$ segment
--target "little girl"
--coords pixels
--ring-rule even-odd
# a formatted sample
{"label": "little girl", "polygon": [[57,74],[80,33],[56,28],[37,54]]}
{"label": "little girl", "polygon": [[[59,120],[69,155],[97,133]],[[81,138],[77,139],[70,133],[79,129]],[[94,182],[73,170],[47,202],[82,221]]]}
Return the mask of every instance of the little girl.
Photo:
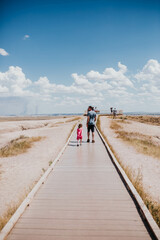
{"label": "little girl", "polygon": [[83,129],[82,128],[82,124],[79,124],[77,130],[77,146],[79,146],[79,139],[80,141],[80,146],[82,143],[82,133]]}

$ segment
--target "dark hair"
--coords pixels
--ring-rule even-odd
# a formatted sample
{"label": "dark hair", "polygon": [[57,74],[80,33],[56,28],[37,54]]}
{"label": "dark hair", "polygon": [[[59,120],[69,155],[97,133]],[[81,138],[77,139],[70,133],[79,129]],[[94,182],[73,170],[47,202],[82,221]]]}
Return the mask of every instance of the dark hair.
{"label": "dark hair", "polygon": [[88,110],[89,108],[93,110],[93,108],[94,107],[90,106],[89,105]]}
{"label": "dark hair", "polygon": [[81,128],[82,126],[82,124],[80,124],[79,123],[78,128]]}

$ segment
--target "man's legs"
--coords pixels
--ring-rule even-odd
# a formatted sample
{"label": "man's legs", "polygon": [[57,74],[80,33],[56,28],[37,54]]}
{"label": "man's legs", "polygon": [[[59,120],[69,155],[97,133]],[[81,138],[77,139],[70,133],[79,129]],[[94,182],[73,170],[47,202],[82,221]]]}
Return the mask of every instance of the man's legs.
{"label": "man's legs", "polygon": [[95,142],[94,137],[95,133],[94,135],[95,126],[93,124],[91,129],[92,131],[92,143],[94,143]]}
{"label": "man's legs", "polygon": [[90,132],[87,132],[88,140],[90,137]]}
{"label": "man's legs", "polygon": [[92,132],[92,143],[94,140],[94,132]]}
{"label": "man's legs", "polygon": [[87,138],[88,136],[87,142],[90,142],[90,126],[88,126],[87,129]]}
{"label": "man's legs", "polygon": [[92,132],[92,142],[95,142],[94,137],[94,130],[95,126],[94,125],[90,125],[89,127],[88,125],[88,130],[87,134],[88,138],[87,142],[90,142],[90,129]]}

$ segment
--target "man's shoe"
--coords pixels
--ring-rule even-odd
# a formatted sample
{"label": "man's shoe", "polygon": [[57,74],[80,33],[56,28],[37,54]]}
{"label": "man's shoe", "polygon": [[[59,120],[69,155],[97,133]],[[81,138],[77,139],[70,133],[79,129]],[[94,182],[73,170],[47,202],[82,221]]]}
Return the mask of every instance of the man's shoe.
{"label": "man's shoe", "polygon": [[90,139],[87,139],[87,142],[90,142]]}
{"label": "man's shoe", "polygon": [[92,143],[95,143],[95,140],[92,140]]}

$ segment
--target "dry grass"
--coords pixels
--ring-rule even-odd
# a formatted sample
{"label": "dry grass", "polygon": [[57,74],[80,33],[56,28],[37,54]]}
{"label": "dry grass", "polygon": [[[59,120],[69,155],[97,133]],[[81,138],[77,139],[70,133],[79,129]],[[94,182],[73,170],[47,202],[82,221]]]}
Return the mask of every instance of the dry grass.
{"label": "dry grass", "polygon": [[28,149],[32,147],[33,143],[38,141],[42,140],[43,137],[37,136],[39,137],[27,137],[23,135],[22,134],[19,138],[12,140],[4,147],[0,149],[0,157],[6,157],[15,156],[19,154],[25,153]]}
{"label": "dry grass", "polygon": [[117,131],[116,131],[117,135],[118,133],[117,137],[122,139],[124,141],[133,146],[137,151],[146,155],[152,156],[152,157],[160,159],[160,146],[156,144],[153,142],[151,137],[146,135],[140,134],[136,132]]}
{"label": "dry grass", "polygon": [[[50,124],[50,127],[58,127],[58,125],[72,122],[77,121],[83,118],[81,117],[73,117],[75,118],[71,118],[60,122],[60,121],[53,124]],[[68,117],[63,117],[66,118]]]}
{"label": "dry grass", "polygon": [[152,125],[156,125],[160,126],[160,117],[158,116],[151,116],[146,115],[142,116],[125,116],[117,117],[118,119],[125,120],[131,120],[143,123],[151,124]]}
{"label": "dry grass", "polygon": [[103,132],[101,128],[100,120],[100,116],[98,116],[96,124],[97,127],[105,140],[113,153],[117,160],[119,161],[119,157],[118,156],[114,150],[112,146],[108,141],[107,137],[106,136]]}
{"label": "dry grass", "polygon": [[135,173],[132,169],[127,166],[124,166],[120,160],[118,155],[117,154],[114,150],[113,148],[108,141],[107,137],[106,137],[101,128],[100,122],[100,118],[98,115],[97,123],[97,127],[101,133],[105,140],[109,146],[112,152],[121,166],[124,170],[126,174],[130,180],[141,197],[148,209],[152,215],[158,226],[160,227],[160,203],[158,203],[152,200],[152,198],[146,192],[144,189],[143,184],[142,178],[142,174],[141,174],[139,169],[138,174],[135,174]]}
{"label": "dry grass", "polygon": [[65,124],[65,120],[63,121],[60,122],[60,121],[53,123],[49,124],[49,126],[50,128],[55,127],[59,127],[59,125],[64,124]]}
{"label": "dry grass", "polygon": [[144,203],[152,215],[158,226],[160,227],[160,203],[155,202],[146,192],[144,188],[143,183],[142,175],[140,169],[138,170],[138,174],[134,173],[136,172],[132,170],[132,169],[127,166],[127,167],[122,164],[121,165],[124,170],[126,174],[130,180],[141,197]]}
{"label": "dry grass", "polygon": [[118,130],[122,128],[122,126],[121,126],[116,122],[118,121],[112,120],[110,126],[111,129]]}
{"label": "dry grass", "polygon": [[71,119],[66,120],[65,122],[67,123],[80,120],[81,119],[83,118],[79,116],[77,117],[75,117]]}
{"label": "dry grass", "polygon": [[33,182],[35,183],[31,184],[29,188],[25,190],[25,191],[22,195],[17,202],[18,203],[14,203],[10,204],[10,206],[6,212],[1,216],[0,217],[0,232],[2,229],[7,223],[19,207],[22,203],[29,193],[33,188],[35,186],[36,182]]}
{"label": "dry grass", "polygon": [[54,126],[58,124],[59,125],[60,124],[64,124],[65,122],[64,121],[60,122],[61,121],[54,123]]}
{"label": "dry grass", "polygon": [[116,122],[120,123],[124,124],[122,123],[127,124],[131,124],[131,122],[126,120],[127,119],[121,119],[117,120],[116,118]]}
{"label": "dry grass", "polygon": [[49,120],[59,118],[57,119],[62,118],[64,118],[64,116],[59,116],[59,115],[57,116],[18,116],[2,117],[0,115],[0,122],[13,121],[22,121],[37,120]]}
{"label": "dry grass", "polygon": [[45,123],[40,125],[30,127],[26,127],[22,125],[21,128],[22,131],[33,129],[34,129],[42,128],[48,126],[49,123]]}
{"label": "dry grass", "polygon": [[75,123],[72,127],[69,134],[67,138],[67,142],[72,133],[74,129],[77,124]]}
{"label": "dry grass", "polygon": [[2,229],[6,224],[15,212],[17,210],[18,206],[18,204],[16,205],[14,205],[10,207],[6,213],[2,216],[0,216],[0,232]]}

